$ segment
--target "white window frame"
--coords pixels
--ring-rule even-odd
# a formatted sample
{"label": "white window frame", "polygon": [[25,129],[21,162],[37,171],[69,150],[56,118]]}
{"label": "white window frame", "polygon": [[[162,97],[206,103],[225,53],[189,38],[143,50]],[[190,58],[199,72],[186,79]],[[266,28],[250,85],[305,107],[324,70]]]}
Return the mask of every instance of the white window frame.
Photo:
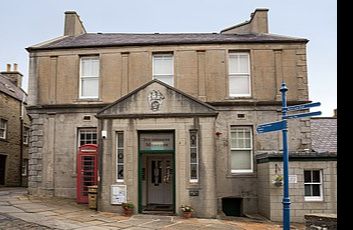
{"label": "white window frame", "polygon": [[[116,182],[124,182],[125,172],[124,164],[125,162],[125,154],[124,145],[125,147],[124,138],[124,132],[122,131],[117,131],[116,134]],[[118,154],[119,150],[122,150],[123,154],[123,161],[122,163],[118,162]],[[118,178],[118,170],[119,166],[122,166],[123,168],[123,178]],[[122,147],[119,147],[118,138],[119,135],[122,135]]]}
{"label": "white window frame", "polygon": [[4,139],[4,141],[7,137],[7,125],[8,121],[4,119],[0,118],[0,125],[1,123],[5,125],[3,126],[4,127],[0,126],[0,129],[3,130],[3,134],[4,135],[0,136],[0,139]]}
{"label": "white window frame", "polygon": [[28,145],[29,141],[29,129],[30,131],[29,127],[24,126],[23,131],[23,144]]}
{"label": "white window frame", "polygon": [[[251,75],[250,68],[251,70],[250,63],[250,56],[249,52],[229,52],[228,57],[228,78],[229,76],[228,82],[229,86],[228,88],[230,97],[251,97]],[[231,73],[230,70],[230,60],[232,56],[237,56],[240,55],[245,55],[249,58],[247,58],[248,62],[248,68],[247,72],[241,73]],[[231,84],[231,78],[235,78],[236,77],[247,77],[248,79],[248,86],[249,84],[248,92],[250,93],[246,94],[238,94],[230,92]]]}
{"label": "white window frame", "polygon": [[[95,130],[96,136],[96,143],[90,143],[93,144],[98,144],[98,132],[96,127],[79,127],[78,130],[78,147],[82,146],[81,145],[81,132],[84,131],[89,131],[87,130],[93,131],[90,133],[92,134],[94,133],[93,130]],[[91,140],[94,140],[92,137]],[[88,144],[87,142],[86,144]]]}
{"label": "white window frame", "polygon": [[[170,85],[174,87],[174,57],[173,53],[154,53],[156,54],[152,54],[152,79],[156,79],[159,80],[158,76],[169,76],[172,80],[172,84]],[[172,66],[171,67],[172,72],[168,74],[156,74],[155,71],[155,62],[156,58],[163,58],[166,57],[171,57]]]}
{"label": "white window frame", "polygon": [[[81,57],[80,60],[80,70],[79,89],[79,98],[82,99],[98,99],[99,97],[100,91],[99,87],[100,85],[99,81],[100,77],[100,63],[99,56],[89,56],[85,57]],[[96,96],[83,96],[82,93],[82,89],[83,85],[82,83],[84,79],[88,79],[97,80],[97,85],[98,89],[97,94]],[[98,76],[93,76],[95,75],[89,76],[83,76],[83,72],[82,63],[83,60],[98,60]]]}
{"label": "white window frame", "polygon": [[[233,125],[231,126],[230,127],[229,139],[230,151],[230,164],[231,172],[232,174],[245,173],[253,173],[254,171],[254,164],[253,159],[254,161],[253,150],[253,128],[250,126],[237,126]],[[235,131],[235,129],[246,129],[250,131],[250,147],[248,148],[237,148],[232,146],[231,135],[232,131]],[[231,163],[232,159],[232,151],[238,151],[249,151],[250,153],[250,169],[232,169]]]}
{"label": "white window frame", "polygon": [[21,176],[27,176],[28,174],[28,159],[24,159],[22,163]]}
{"label": "white window frame", "polygon": [[[190,178],[189,182],[192,183],[198,183],[199,181],[199,144],[198,131],[196,130],[189,130],[189,141],[190,149],[189,147],[190,159],[190,175],[189,173]],[[194,163],[191,162],[191,150],[194,149],[195,149],[196,153],[196,162]],[[192,165],[196,165],[196,178],[191,178],[191,167]],[[196,144],[195,146],[191,146],[191,137],[192,133],[195,133],[196,139]]]}
{"label": "white window frame", "polygon": [[[320,169],[305,169],[303,172],[304,189],[305,191],[305,185],[319,185],[320,189],[320,196],[306,196],[304,191],[304,200],[307,201],[323,201],[323,171]],[[305,182],[305,176],[304,178],[305,173],[304,172],[306,171],[310,171],[312,175],[313,170],[314,171],[319,171],[320,178],[320,182]]]}

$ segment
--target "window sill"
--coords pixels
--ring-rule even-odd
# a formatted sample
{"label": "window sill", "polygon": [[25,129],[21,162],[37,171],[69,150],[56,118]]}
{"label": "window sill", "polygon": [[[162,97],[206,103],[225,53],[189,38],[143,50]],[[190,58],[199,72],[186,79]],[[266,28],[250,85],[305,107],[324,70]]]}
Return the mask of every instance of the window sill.
{"label": "window sill", "polygon": [[230,173],[226,175],[226,178],[243,178],[241,177],[248,178],[255,178],[256,176],[256,172],[246,172],[242,173]]}
{"label": "window sill", "polygon": [[316,198],[304,197],[304,201],[307,202],[316,202],[314,203],[320,202],[324,202],[323,198]]}
{"label": "window sill", "polygon": [[73,101],[76,103],[80,103],[95,102],[103,102],[101,99],[97,98],[80,98]]}
{"label": "window sill", "polygon": [[234,100],[240,101],[238,100],[249,101],[251,102],[256,101],[250,96],[230,96],[226,98],[225,99],[225,100],[230,101],[236,101]]}

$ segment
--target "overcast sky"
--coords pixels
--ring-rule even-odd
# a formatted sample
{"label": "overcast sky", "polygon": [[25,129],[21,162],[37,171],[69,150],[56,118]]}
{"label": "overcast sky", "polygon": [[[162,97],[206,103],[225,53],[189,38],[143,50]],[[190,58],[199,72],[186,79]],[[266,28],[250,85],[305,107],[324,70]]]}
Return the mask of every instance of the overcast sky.
{"label": "overcast sky", "polygon": [[137,33],[172,32],[218,32],[223,29],[250,19],[250,14],[257,8],[268,8],[269,26],[270,33],[305,38],[310,40],[307,46],[307,55],[309,90],[309,100],[322,102],[321,107],[311,111],[321,110],[324,116],[333,116],[333,109],[337,108],[337,4],[335,0],[324,0],[318,1],[296,0],[269,1],[251,0],[179,0],[175,1],[161,0],[128,0],[124,1],[110,0],[31,0],[8,0],[1,3],[0,24],[1,28],[0,45],[0,70],[4,72],[7,63],[18,63],[20,72],[24,75],[23,87],[27,92],[28,82],[28,54],[25,48],[32,45],[63,35],[64,23],[64,12],[73,10],[79,14],[87,32],[133,32]]}

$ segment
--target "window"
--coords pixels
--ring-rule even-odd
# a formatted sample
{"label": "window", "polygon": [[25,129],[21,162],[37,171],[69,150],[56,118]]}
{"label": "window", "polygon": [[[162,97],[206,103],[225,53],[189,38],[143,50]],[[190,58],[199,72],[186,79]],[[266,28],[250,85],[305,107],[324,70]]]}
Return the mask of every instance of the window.
{"label": "window", "polygon": [[28,144],[29,142],[29,128],[28,127],[24,127],[23,134],[23,144]]}
{"label": "window", "polygon": [[173,54],[154,54],[153,57],[153,79],[156,79],[161,81],[171,86],[174,86],[173,73],[174,71]]}
{"label": "window", "polygon": [[6,139],[7,127],[7,120],[3,119],[0,118],[0,139]]}
{"label": "window", "polygon": [[233,53],[229,53],[229,95],[235,97],[247,97],[251,96],[250,77],[250,66],[249,53],[239,52],[231,52]]}
{"label": "window", "polygon": [[253,172],[253,165],[252,142],[252,131],[251,127],[236,127],[232,126],[230,136],[231,136],[230,140],[231,152],[231,173],[246,173]]}
{"label": "window", "polygon": [[320,170],[304,170],[304,179],[305,197],[305,201],[321,201],[323,200],[322,187],[322,171]]}
{"label": "window", "polygon": [[97,144],[97,132],[96,128],[83,128],[79,129],[79,141],[78,139],[79,146],[81,146],[85,144]]}
{"label": "window", "polygon": [[117,171],[116,180],[118,182],[123,182],[124,180],[124,137],[123,132],[117,132],[116,135],[116,147],[117,145],[116,154],[116,173]]}
{"label": "window", "polygon": [[27,175],[28,169],[28,159],[24,159],[22,163],[22,170],[21,175],[23,176],[27,176],[28,174]]}
{"label": "window", "polygon": [[99,86],[99,58],[97,57],[82,57],[80,60],[80,98],[98,98]]}
{"label": "window", "polygon": [[199,174],[199,163],[198,144],[198,134],[196,130],[190,130],[190,182],[198,182]]}

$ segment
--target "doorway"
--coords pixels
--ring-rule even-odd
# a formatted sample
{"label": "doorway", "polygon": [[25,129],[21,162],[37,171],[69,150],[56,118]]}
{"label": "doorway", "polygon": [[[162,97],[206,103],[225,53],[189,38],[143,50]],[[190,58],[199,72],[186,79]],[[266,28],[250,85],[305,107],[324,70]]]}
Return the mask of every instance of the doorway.
{"label": "doorway", "polygon": [[6,161],[6,157],[8,156],[4,155],[0,155],[0,185],[5,185],[5,173]]}
{"label": "doorway", "polygon": [[139,182],[139,196],[138,209],[139,213],[158,214],[166,214],[170,215],[175,213],[175,158],[174,131],[146,131],[142,132],[139,132],[139,176],[138,174]]}
{"label": "doorway", "polygon": [[142,154],[142,170],[143,174],[141,183],[142,189],[142,212],[146,213],[161,212],[174,212],[174,203],[173,199],[174,189],[174,163],[172,154]]}

